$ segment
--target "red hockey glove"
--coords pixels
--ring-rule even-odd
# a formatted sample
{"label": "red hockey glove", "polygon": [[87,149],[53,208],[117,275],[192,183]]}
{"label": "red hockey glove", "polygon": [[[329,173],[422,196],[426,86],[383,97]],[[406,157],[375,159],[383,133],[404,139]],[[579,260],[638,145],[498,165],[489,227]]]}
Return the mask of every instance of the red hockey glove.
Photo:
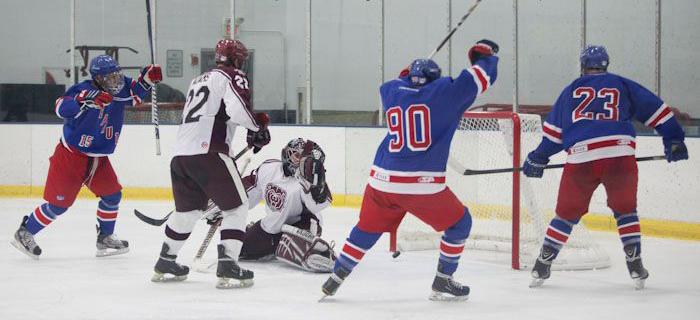
{"label": "red hockey glove", "polygon": [[499,46],[494,42],[490,40],[484,39],[477,42],[474,46],[469,49],[468,53],[469,61],[473,64],[478,60],[484,57],[491,56],[499,52]]}
{"label": "red hockey glove", "polygon": [[407,67],[405,68],[400,72],[399,77],[400,78],[407,77],[409,73],[409,68]]}
{"label": "red hockey glove", "polygon": [[102,109],[106,106],[111,103],[112,97],[109,93],[99,90],[83,90],[76,95],[75,99],[80,106],[81,110],[85,110],[85,108],[89,108]]}
{"label": "red hockey glove", "polygon": [[160,65],[155,64],[151,64],[144,67],[141,72],[139,79],[140,82],[145,82],[148,86],[152,86],[162,81],[162,73]]}

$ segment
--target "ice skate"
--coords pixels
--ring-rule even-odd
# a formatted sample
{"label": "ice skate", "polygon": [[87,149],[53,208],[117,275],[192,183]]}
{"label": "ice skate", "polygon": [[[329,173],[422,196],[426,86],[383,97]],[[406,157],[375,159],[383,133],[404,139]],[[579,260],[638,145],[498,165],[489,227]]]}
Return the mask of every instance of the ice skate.
{"label": "ice skate", "polygon": [[648,271],[643,266],[641,258],[636,245],[629,245],[624,248],[626,258],[626,262],[629,273],[634,282],[634,286],[636,290],[644,289],[645,285],[645,281],[649,275]]}
{"label": "ice skate", "polygon": [[98,227],[98,233],[96,245],[97,249],[96,253],[96,257],[102,257],[123,254],[129,252],[129,245],[127,241],[118,239],[114,234],[107,235],[100,232]]}
{"label": "ice skate", "polygon": [[189,271],[188,267],[176,263],[177,256],[168,254],[169,250],[169,246],[165,243],[163,243],[159,258],[154,268],[155,272],[151,279],[152,282],[173,282],[186,280]]}
{"label": "ice skate", "polygon": [[251,270],[242,269],[233,258],[226,255],[224,245],[220,244],[217,246],[218,252],[218,260],[217,273],[218,280],[215,288],[222,289],[243,288],[252,286],[254,282],[253,278],[254,274]]}
{"label": "ice skate", "polygon": [[450,276],[438,272],[434,279],[432,286],[432,292],[428,299],[435,301],[462,301],[467,300],[470,292],[470,287],[463,285],[456,281]]}
{"label": "ice skate", "polygon": [[21,252],[25,254],[34,259],[38,259],[42,251],[36,243],[34,239],[34,235],[29,232],[26,227],[27,216],[24,216],[19,228],[14,235],[14,239],[10,243]]}
{"label": "ice skate", "polygon": [[333,296],[337,291],[339,287],[347,276],[351,273],[340,265],[329,277],[326,282],[322,286],[322,291],[324,295],[319,301],[319,302],[329,296]]}
{"label": "ice skate", "polygon": [[545,280],[549,278],[551,274],[551,265],[553,260],[555,256],[553,250],[547,246],[543,246],[540,255],[537,259],[531,273],[533,279],[528,287],[533,288],[542,286]]}

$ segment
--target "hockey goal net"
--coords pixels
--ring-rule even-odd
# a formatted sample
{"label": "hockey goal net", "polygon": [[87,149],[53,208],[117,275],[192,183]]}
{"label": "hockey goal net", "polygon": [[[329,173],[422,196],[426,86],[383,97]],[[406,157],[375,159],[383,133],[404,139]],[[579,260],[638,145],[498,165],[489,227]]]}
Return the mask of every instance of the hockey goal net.
{"label": "hockey goal net", "polygon": [[[531,267],[539,253],[549,221],[553,218],[560,172],[547,171],[542,179],[529,179],[512,168],[519,168],[527,153],[535,148],[542,138],[540,115],[506,112],[465,112],[453,139],[448,162],[447,183],[451,189],[470,210],[473,220],[470,236],[465,246],[465,255],[497,262],[510,263],[513,269],[527,269]],[[569,240],[553,265],[553,269],[567,270],[603,268],[609,266],[609,256],[595,243],[589,231],[580,223],[575,228]],[[437,249],[441,235],[409,214],[404,220],[398,230],[391,235],[391,251],[407,251]],[[510,168],[509,172],[488,174],[482,172],[498,168]]]}

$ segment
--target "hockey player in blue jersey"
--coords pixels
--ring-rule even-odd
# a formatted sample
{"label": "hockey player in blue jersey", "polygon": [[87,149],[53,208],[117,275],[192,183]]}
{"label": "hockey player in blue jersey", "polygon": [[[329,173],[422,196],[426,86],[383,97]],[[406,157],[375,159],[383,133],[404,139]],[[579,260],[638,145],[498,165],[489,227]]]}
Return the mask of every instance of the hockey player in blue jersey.
{"label": "hockey player in blue jersey", "polygon": [[438,231],[445,231],[441,241],[437,273],[433,282],[431,300],[465,300],[468,296],[470,288],[457,282],[451,277],[457,268],[458,261],[471,228],[471,216],[468,210],[445,184],[446,165],[451,141],[464,112],[480,94],[484,93],[496,80],[498,59],[494,54],[498,52],[498,46],[490,40],[481,40],[469,50],[468,55],[472,65],[462,71],[458,78],[440,77],[441,70],[433,60],[419,59],[412,62],[407,72],[402,72],[400,78],[382,84],[380,92],[387,121],[388,133],[378,148],[364,194],[359,221],[352,230],[335,264],[333,272],[321,289],[326,296],[334,295],[343,281],[383,233],[395,230],[408,211]]}
{"label": "hockey player in blue jersey", "polygon": [[636,197],[638,180],[635,153],[635,131],[631,121],[635,119],[654,129],[663,136],[664,151],[668,162],[688,159],[688,152],[684,142],[684,133],[670,108],[659,97],[635,82],[607,71],[609,58],[604,46],[587,46],[580,55],[582,75],[563,90],[543,124],[543,139],[539,146],[529,154],[523,166],[523,173],[529,177],[542,177],[544,167],[553,155],[565,149],[568,154],[561,181],[556,208],[556,215],[549,224],[541,251],[532,270],[533,279],[531,287],[539,287],[550,275],[550,267],[560,250],[566,243],[573,228],[587,211],[594,190],[601,184],[606,188],[608,206],[613,210],[626,257],[628,270],[638,290],[642,288],[649,272],[643,266],[641,258],[641,233],[636,205]]}
{"label": "hockey player in blue jersey", "polygon": [[44,192],[44,203],[37,207],[28,215],[23,217],[20,227],[16,232],[12,243],[17,249],[31,257],[37,259],[41,253],[40,247],[36,244],[34,236],[64,213],[73,204],[83,184],[100,199],[97,211],[98,232],[96,244],[98,257],[128,252],[128,242],[119,239],[113,234],[121,198],[121,186],[108,158],[114,151],[120,134],[124,118],[124,109],[128,106],[137,104],[162,77],[160,65],[148,65],[142,71],[140,77],[136,80],[124,76],[119,65],[110,55],[100,55],[91,60],[89,68],[92,79],[83,81],[69,88],[64,95],[56,100],[55,107],[56,115],[64,120],[62,135],[50,160],[50,166]]}

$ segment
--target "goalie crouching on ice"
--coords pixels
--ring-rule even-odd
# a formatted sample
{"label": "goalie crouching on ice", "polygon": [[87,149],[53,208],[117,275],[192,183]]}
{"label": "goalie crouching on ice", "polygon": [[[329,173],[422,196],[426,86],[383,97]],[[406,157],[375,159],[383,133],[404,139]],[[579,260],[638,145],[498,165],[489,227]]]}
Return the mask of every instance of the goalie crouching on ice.
{"label": "goalie crouching on ice", "polygon": [[[266,214],[262,219],[248,224],[239,259],[245,261],[267,261],[275,258],[310,272],[331,272],[335,261],[332,245],[320,238],[322,220],[321,211],[330,205],[332,200],[325,178],[325,170],[324,165],[325,155],[321,148],[313,141],[295,138],[282,149],[281,160],[271,159],[264,162],[247,176],[242,179],[249,198],[249,205],[251,209],[264,200]],[[217,210],[207,218],[212,224],[220,217]]]}

